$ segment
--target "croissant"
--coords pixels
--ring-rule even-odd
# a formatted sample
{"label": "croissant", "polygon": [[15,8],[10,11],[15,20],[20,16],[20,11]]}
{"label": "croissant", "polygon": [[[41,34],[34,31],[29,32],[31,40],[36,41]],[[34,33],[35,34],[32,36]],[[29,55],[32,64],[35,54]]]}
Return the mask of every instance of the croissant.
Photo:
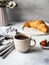
{"label": "croissant", "polygon": [[48,32],[48,27],[45,23],[44,21],[40,20],[32,20],[28,21],[24,24],[23,29],[25,27],[29,27],[34,28],[43,32],[46,33]]}

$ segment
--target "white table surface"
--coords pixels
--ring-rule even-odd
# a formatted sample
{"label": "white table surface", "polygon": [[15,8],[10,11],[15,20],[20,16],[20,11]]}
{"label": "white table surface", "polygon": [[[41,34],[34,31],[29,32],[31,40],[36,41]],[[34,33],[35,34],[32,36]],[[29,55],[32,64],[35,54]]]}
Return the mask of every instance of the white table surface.
{"label": "white table surface", "polygon": [[[49,40],[49,35],[44,35],[46,36],[32,36],[32,39],[33,37],[36,41],[36,47],[32,48],[34,49],[29,51],[31,52],[25,53],[21,53],[17,51],[16,50],[16,49],[11,52],[5,59],[2,59],[0,56],[0,65],[49,65],[49,50],[45,50],[40,47],[39,43],[40,41],[45,39]],[[18,31],[21,31],[21,28],[23,24],[23,22],[15,22],[17,23],[14,25],[12,25],[18,29]]]}

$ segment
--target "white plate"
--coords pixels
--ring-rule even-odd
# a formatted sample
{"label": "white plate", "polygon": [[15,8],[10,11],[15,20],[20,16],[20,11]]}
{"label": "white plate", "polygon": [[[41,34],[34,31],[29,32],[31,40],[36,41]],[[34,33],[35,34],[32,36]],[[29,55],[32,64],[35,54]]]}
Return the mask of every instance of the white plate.
{"label": "white plate", "polygon": [[[38,30],[34,28],[31,28],[25,27],[23,31],[25,33],[31,35],[49,35],[49,30],[48,33],[45,33]],[[48,26],[49,28],[49,24],[47,23],[46,23]]]}

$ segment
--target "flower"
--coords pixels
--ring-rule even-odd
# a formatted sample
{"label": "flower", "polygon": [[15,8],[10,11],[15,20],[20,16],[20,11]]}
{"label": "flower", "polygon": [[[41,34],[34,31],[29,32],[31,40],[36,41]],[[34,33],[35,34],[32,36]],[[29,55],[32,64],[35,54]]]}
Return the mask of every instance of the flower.
{"label": "flower", "polygon": [[7,0],[5,1],[0,1],[0,7],[7,7],[11,9],[13,9],[17,4],[13,1],[9,0],[11,1]]}
{"label": "flower", "polygon": [[9,3],[5,6],[10,8],[11,8],[11,9],[15,7],[16,5],[17,4],[13,1],[9,1],[11,2],[7,2]]}

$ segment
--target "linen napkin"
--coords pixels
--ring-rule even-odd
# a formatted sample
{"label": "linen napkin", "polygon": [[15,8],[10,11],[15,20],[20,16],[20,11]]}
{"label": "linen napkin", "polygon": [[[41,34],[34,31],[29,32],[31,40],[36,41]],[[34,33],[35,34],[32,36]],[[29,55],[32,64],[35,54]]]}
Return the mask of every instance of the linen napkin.
{"label": "linen napkin", "polygon": [[[17,29],[12,27],[8,27],[4,26],[5,27],[0,27],[0,57],[4,58],[3,59],[15,48],[13,42],[13,36],[15,36],[17,32]],[[5,40],[5,37],[10,38],[7,40]]]}
{"label": "linen napkin", "polygon": [[4,27],[0,27],[0,35],[7,36],[11,38],[16,35],[17,31],[17,29],[13,27],[7,27],[9,26],[6,27],[5,25]]}

